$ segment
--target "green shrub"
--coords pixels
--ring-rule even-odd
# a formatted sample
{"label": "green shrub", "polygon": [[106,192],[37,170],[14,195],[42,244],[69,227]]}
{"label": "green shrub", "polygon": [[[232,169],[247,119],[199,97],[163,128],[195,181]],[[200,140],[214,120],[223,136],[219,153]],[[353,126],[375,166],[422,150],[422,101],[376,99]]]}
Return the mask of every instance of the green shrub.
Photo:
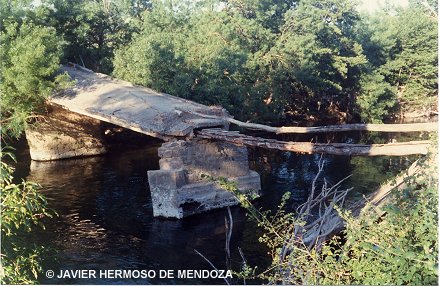
{"label": "green shrub", "polygon": [[60,58],[62,54],[62,42],[60,38],[56,36],[55,29],[41,26],[37,26],[31,23],[24,23],[20,25],[14,22],[3,28],[1,36],[1,49],[2,68],[0,74],[0,89],[1,99],[0,104],[2,115],[2,130],[7,131],[11,134],[17,136],[21,133],[30,115],[36,111],[43,111],[45,107],[45,100],[59,84],[66,82],[66,75],[53,76],[59,70]]}
{"label": "green shrub", "polygon": [[39,185],[31,182],[23,181],[19,184],[14,183],[12,175],[14,169],[9,164],[5,163],[5,158],[14,159],[12,153],[2,151],[1,162],[1,173],[0,182],[1,234],[2,238],[1,251],[0,280],[1,284],[34,284],[41,269],[41,255],[44,251],[44,247],[29,243],[27,239],[27,234],[37,227],[44,228],[42,224],[42,218],[47,217],[52,217],[54,213],[48,210],[47,205],[47,201],[43,195],[38,192]]}

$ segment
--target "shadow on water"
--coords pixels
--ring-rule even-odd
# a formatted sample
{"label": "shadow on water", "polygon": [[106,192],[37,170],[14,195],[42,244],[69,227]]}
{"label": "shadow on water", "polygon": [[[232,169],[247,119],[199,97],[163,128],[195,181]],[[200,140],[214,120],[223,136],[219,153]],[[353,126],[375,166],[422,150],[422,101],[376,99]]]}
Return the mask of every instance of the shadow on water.
{"label": "shadow on water", "polygon": [[[157,150],[161,143],[155,142],[131,148],[118,148],[104,156],[46,162],[31,162],[25,142],[21,141],[16,144],[18,164],[15,176],[39,182],[43,187],[42,192],[49,198],[51,206],[60,216],[46,221],[46,231],[40,231],[34,234],[42,244],[56,250],[56,255],[45,258],[44,271],[51,269],[58,273],[60,269],[67,270],[89,269],[98,270],[120,269],[155,270],[212,269],[201,257],[194,253],[194,249],[200,251],[220,269],[225,269],[225,209],[178,220],[167,220],[153,217],[146,171],[159,168]],[[276,209],[283,194],[289,190],[292,194],[292,209],[307,198],[311,182],[317,171],[320,154],[302,155],[287,152],[252,149],[249,153],[251,168],[259,172],[262,180],[263,195],[255,204],[264,209]],[[324,178],[333,185],[349,174],[354,174],[346,183],[347,187],[355,186],[353,197],[371,191],[387,178],[411,163],[414,158],[324,156],[325,166]],[[242,249],[250,265],[256,265],[262,270],[270,263],[265,247],[258,243],[259,231],[254,222],[248,220],[243,209],[235,206],[232,210],[234,225],[231,246],[233,264],[237,270],[240,262],[238,247]],[[46,278],[42,275],[39,282],[48,284],[224,284],[222,279],[70,279]],[[361,138],[347,138],[358,142]]]}

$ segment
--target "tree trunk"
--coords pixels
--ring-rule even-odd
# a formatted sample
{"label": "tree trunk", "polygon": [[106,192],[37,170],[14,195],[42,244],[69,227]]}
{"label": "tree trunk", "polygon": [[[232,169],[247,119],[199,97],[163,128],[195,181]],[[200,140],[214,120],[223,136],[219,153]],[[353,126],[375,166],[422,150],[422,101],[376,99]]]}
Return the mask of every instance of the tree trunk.
{"label": "tree trunk", "polygon": [[258,130],[279,134],[290,133],[304,134],[309,133],[341,132],[354,131],[365,131],[388,132],[434,132],[438,130],[438,122],[426,123],[396,124],[355,124],[333,125],[313,127],[274,127],[261,124],[243,122],[229,117],[221,117],[199,113],[197,112],[185,110],[177,110],[180,112],[190,113],[191,114],[206,118],[215,119],[221,119],[241,127],[249,129]]}
{"label": "tree trunk", "polygon": [[364,156],[378,156],[382,155],[391,156],[398,156],[420,154],[427,154],[431,141],[414,141],[397,143],[381,144],[370,144],[372,145],[362,144],[332,143],[290,142],[254,137],[241,134],[235,131],[227,131],[219,129],[204,129],[196,133],[196,137],[200,138],[221,140],[242,146],[251,146],[269,149],[275,149],[285,151],[290,151],[300,153],[319,153],[337,155]]}

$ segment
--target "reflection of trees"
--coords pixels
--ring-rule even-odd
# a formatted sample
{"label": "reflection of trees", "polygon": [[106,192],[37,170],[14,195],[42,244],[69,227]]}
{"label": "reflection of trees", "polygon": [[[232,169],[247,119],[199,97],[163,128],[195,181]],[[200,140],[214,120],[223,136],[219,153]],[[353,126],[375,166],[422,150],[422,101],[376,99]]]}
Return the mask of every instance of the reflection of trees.
{"label": "reflection of trees", "polygon": [[355,188],[355,193],[360,194],[366,194],[375,190],[379,185],[398,173],[403,170],[409,167],[412,162],[416,159],[416,156],[394,157],[387,157],[382,156],[378,157],[353,157],[350,161],[350,167],[352,174],[351,178],[346,182]]}
{"label": "reflection of trees", "polygon": [[[292,199],[295,204],[300,203],[307,199],[309,191],[310,183],[318,171],[319,154],[306,155],[289,152],[274,151],[258,149],[251,149],[250,157],[251,168],[257,170],[261,175],[264,195],[260,203],[270,208],[276,208],[280,201],[283,193],[288,191],[292,193]],[[344,183],[344,187],[355,187],[350,196],[362,194],[366,194],[373,191],[382,183],[392,176],[409,166],[416,156],[394,157],[376,156],[378,157],[366,157],[358,156],[354,157],[346,156],[335,156],[327,155],[323,157],[325,165],[322,175],[318,184],[323,182],[324,178],[331,186],[347,176],[351,174],[351,177]],[[354,142],[359,140],[362,141],[369,136],[364,136],[360,133],[356,133],[360,136],[352,138],[348,134],[340,136],[337,140],[342,140]],[[382,140],[390,140],[385,136],[381,136]]]}
{"label": "reflection of trees", "polygon": [[[49,200],[50,205],[59,215],[55,223],[48,226],[49,231],[52,232],[52,237],[48,240],[55,244],[57,248],[61,248],[67,255],[80,252],[84,255],[92,255],[87,252],[90,251],[93,253],[106,247],[105,245],[106,235],[104,230],[97,220],[89,215],[95,209],[95,196],[102,188],[104,157],[89,157],[81,159],[60,160],[47,162],[41,162],[31,161],[28,179],[38,182],[43,186],[42,190]],[[64,240],[68,237],[68,243]],[[57,236],[53,237],[54,232]]]}
{"label": "reflection of trees", "polygon": [[[45,186],[47,196],[52,199],[52,206],[66,217],[76,214],[77,220],[88,219],[106,229],[112,229],[117,231],[129,228],[134,224],[142,223],[145,218],[151,217],[151,205],[147,183],[147,170],[158,168],[157,147],[149,148],[135,149],[118,153],[110,154],[104,157],[91,157],[79,159],[65,160],[46,162],[32,162],[30,174],[28,178],[38,182]],[[125,215],[120,215],[121,211],[125,211]]]}
{"label": "reflection of trees", "polygon": [[[59,250],[57,257],[64,269],[76,269],[80,262],[83,268],[98,269],[109,269],[120,268],[119,263],[128,266],[131,260],[144,262],[139,249],[140,237],[145,236],[145,232],[150,230],[147,226],[152,216],[146,184],[146,171],[153,168],[157,168],[157,147],[152,150],[133,150],[105,156],[47,162],[32,162],[28,178],[41,183],[52,207],[58,212],[59,216],[55,221],[48,224],[48,231],[38,235],[45,238],[47,243],[52,245]],[[56,281],[50,281],[63,284],[64,280]],[[54,265],[55,270],[61,265]]]}

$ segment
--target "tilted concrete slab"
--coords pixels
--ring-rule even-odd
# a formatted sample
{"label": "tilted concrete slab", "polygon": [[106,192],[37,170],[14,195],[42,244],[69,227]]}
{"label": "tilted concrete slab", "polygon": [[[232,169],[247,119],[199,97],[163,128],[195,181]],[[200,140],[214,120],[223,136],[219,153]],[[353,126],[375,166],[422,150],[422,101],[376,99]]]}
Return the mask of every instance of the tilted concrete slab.
{"label": "tilted concrete slab", "polygon": [[92,72],[82,68],[63,66],[60,72],[67,72],[75,82],[74,86],[52,97],[49,101],[71,111],[133,130],[151,136],[163,139],[167,139],[175,136],[182,137],[190,135],[195,128],[203,128],[221,126],[227,129],[229,125],[227,121],[215,119],[207,119],[193,114],[193,112],[208,115],[223,117],[229,116],[227,111],[221,107],[210,107],[163,93],[157,92],[151,89],[134,85],[128,82],[114,79],[106,75]]}

